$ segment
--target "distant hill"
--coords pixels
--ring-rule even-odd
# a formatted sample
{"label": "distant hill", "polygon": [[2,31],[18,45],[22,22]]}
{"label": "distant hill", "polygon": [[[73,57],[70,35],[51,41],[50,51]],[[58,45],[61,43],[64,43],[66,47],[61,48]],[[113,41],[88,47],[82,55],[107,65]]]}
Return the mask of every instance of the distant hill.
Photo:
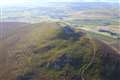
{"label": "distant hill", "polygon": [[[119,14],[118,13],[120,12],[119,9],[119,3],[107,3],[103,2],[105,3],[99,2],[100,3],[95,2],[87,3],[88,2],[84,3],[80,3],[70,2],[72,3],[66,2],[52,2],[50,3],[46,3],[43,5],[24,6],[16,6],[3,8],[2,12],[2,14],[3,12],[2,17],[3,15],[2,20],[5,21],[23,22],[36,23],[49,20],[62,20],[77,19],[81,19],[82,17],[83,21],[85,19],[94,19],[94,18],[93,14],[94,15],[97,16],[97,19],[105,17],[105,21],[106,19],[106,18],[110,17],[109,20],[114,19],[119,17]],[[71,16],[77,13],[83,13],[76,17]],[[91,10],[92,12],[93,15],[92,15],[91,14]],[[87,13],[89,14],[86,14]],[[87,17],[88,16],[90,17]]]}

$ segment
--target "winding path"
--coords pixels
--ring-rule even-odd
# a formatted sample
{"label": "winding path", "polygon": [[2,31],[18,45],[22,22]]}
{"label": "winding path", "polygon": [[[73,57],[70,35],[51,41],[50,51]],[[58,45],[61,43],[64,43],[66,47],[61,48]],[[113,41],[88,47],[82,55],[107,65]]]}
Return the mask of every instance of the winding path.
{"label": "winding path", "polygon": [[93,48],[93,55],[89,63],[82,67],[83,68],[81,72],[81,78],[82,80],[86,80],[85,77],[85,71],[92,65],[95,58],[97,49],[96,48],[95,41],[91,38],[89,34],[86,35],[89,37],[89,38]]}

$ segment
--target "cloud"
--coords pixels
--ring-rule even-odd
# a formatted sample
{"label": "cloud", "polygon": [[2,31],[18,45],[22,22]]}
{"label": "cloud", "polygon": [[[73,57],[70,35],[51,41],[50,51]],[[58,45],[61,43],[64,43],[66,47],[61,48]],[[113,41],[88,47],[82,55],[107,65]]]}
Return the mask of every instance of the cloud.
{"label": "cloud", "polygon": [[119,0],[35,0],[33,1],[46,2],[119,2]]}

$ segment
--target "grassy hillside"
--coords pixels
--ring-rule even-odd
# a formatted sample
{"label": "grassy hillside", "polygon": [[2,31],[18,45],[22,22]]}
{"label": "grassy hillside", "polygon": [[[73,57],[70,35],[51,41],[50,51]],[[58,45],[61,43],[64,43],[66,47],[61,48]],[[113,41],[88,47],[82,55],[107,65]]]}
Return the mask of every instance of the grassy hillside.
{"label": "grassy hillside", "polygon": [[[75,30],[68,25],[63,25],[53,22],[43,22],[45,23],[34,24],[30,25],[24,32],[24,33],[19,30],[16,34],[17,37],[19,33],[19,36],[20,40],[18,40],[12,45],[8,47],[8,45],[7,41],[1,44],[5,45],[4,46],[0,48],[1,51],[4,51],[0,54],[6,54],[5,56],[6,60],[3,64],[2,60],[1,63],[4,65],[0,65],[0,70],[3,72],[0,72],[0,79],[3,80],[85,80],[119,80],[120,78],[120,55],[110,47],[104,43],[88,36],[86,32],[82,30],[78,31]],[[15,39],[17,38],[13,37],[11,38],[13,39],[9,39],[9,43],[11,43]],[[2,50],[2,48],[6,48],[6,50]]]}

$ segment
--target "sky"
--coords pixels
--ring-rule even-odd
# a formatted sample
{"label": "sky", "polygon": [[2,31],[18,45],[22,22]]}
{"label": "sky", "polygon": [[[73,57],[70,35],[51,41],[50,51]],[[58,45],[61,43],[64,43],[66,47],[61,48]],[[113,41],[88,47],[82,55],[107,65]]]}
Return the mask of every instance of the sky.
{"label": "sky", "polygon": [[120,0],[0,0],[0,6],[6,6],[11,5],[24,4],[33,4],[37,3],[50,2],[120,2]]}

